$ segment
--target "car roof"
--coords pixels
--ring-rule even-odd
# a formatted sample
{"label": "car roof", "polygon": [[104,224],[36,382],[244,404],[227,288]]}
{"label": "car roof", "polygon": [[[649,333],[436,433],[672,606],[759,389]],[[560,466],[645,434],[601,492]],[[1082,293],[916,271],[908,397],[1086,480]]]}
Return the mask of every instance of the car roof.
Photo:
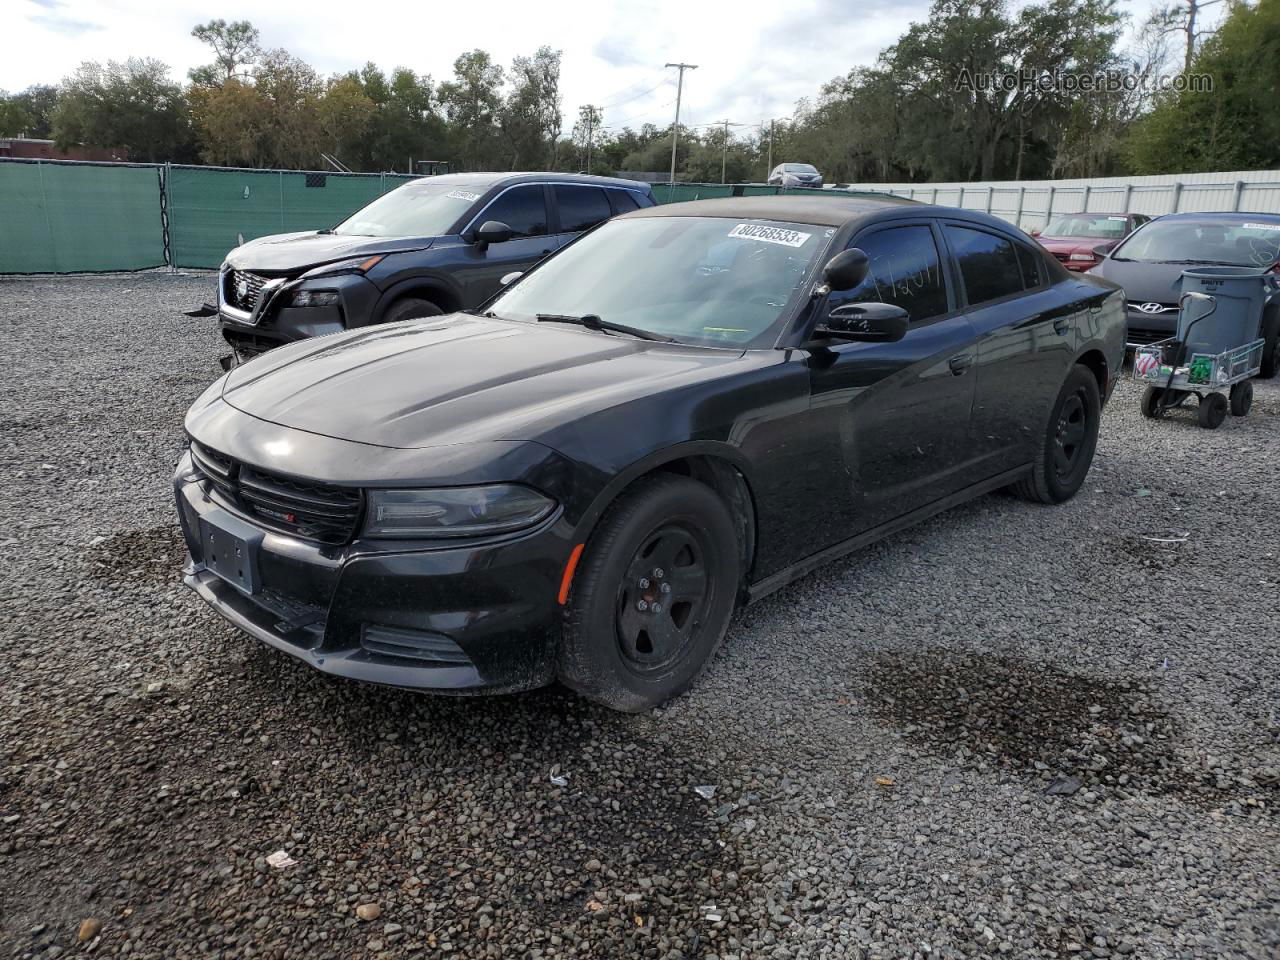
{"label": "car roof", "polygon": [[1273,220],[1280,220],[1280,215],[1272,213],[1248,212],[1187,211],[1162,215],[1155,218],[1161,220],[1214,218],[1235,221],[1254,220],[1258,218],[1269,218]]}
{"label": "car roof", "polygon": [[910,200],[886,194],[873,197],[845,195],[835,191],[825,191],[819,196],[790,195],[720,198],[673,203],[646,208],[625,214],[626,218],[662,216],[683,216],[773,220],[836,227],[887,208],[907,205],[924,208]]}
{"label": "car roof", "polygon": [[436,184],[479,187],[486,189],[501,185],[508,185],[530,181],[555,183],[559,182],[588,184],[618,187],[646,192],[651,189],[648,183],[628,179],[581,174],[545,172],[474,172],[468,173],[446,174],[421,178],[410,182],[416,184]]}

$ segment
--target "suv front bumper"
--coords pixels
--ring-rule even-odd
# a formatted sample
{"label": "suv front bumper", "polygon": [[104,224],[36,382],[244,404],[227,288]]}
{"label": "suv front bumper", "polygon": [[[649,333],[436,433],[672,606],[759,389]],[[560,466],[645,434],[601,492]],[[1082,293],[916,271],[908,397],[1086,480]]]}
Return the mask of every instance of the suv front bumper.
{"label": "suv front bumper", "polygon": [[552,680],[561,619],[556,593],[570,546],[554,529],[554,517],[517,537],[462,544],[456,541],[433,545],[364,541],[331,547],[262,528],[255,558],[255,590],[249,594],[216,574],[205,561],[201,519],[228,508],[213,499],[207,483],[193,478],[190,454],[185,452],[174,475],[175,499],[188,552],[183,581],[232,624],[261,641],[329,674],[380,684],[442,692],[505,692],[543,686]]}
{"label": "suv front bumper", "polygon": [[[226,301],[226,271],[219,276],[217,304],[220,328],[224,339],[240,357],[247,358],[286,343],[339,332],[368,323],[381,292],[373,282],[359,274],[345,274],[297,280],[286,280],[263,290],[253,311],[239,310]],[[332,291],[338,293],[338,302],[332,305],[297,307],[290,306],[294,294],[301,290]]]}

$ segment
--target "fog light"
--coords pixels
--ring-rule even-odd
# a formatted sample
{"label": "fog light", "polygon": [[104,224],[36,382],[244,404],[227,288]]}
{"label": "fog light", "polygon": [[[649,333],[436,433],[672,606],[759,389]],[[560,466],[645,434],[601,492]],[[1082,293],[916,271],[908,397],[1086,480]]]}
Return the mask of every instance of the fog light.
{"label": "fog light", "polygon": [[317,307],[330,306],[338,303],[339,297],[337,291],[313,290],[299,290],[294,293],[291,302],[292,307]]}

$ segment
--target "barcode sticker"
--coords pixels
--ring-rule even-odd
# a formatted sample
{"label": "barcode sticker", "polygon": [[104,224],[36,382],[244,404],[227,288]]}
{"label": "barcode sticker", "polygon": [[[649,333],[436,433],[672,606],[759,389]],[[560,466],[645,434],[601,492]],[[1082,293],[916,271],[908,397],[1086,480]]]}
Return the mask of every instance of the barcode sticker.
{"label": "barcode sticker", "polygon": [[727,235],[732,238],[748,239],[784,245],[795,248],[801,247],[813,234],[788,229],[758,224],[739,223]]}

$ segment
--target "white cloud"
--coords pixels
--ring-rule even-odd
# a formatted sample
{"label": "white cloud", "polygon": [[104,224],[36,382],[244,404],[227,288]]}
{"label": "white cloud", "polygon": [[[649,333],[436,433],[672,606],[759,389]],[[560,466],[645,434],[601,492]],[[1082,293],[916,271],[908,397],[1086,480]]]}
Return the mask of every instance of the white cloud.
{"label": "white cloud", "polygon": [[[683,60],[700,66],[687,74],[681,120],[697,125],[723,119],[752,124],[790,115],[798,98],[816,95],[823,82],[869,63],[909,25],[927,14],[929,0],[791,0],[734,4],[657,0],[533,3],[524,0],[488,0],[482,4],[396,0],[362,6],[331,0],[279,0],[272,4],[233,0],[210,7],[194,0],[7,0],[5,57],[0,58],[0,89],[19,90],[35,83],[55,83],[84,61],[153,56],[170,64],[176,77],[211,59],[208,49],[190,36],[191,27],[212,17],[250,20],[260,29],[265,47],[284,47],[326,74],[355,69],[371,60],[386,70],[402,65],[441,80],[451,75],[453,59],[464,50],[483,47],[502,65],[545,44],[564,50],[562,84],[567,130],[581,103],[605,104],[605,126],[669,122],[674,111],[675,71],[663,69],[666,62]],[[1142,17],[1156,0],[1126,0],[1135,17]]]}

